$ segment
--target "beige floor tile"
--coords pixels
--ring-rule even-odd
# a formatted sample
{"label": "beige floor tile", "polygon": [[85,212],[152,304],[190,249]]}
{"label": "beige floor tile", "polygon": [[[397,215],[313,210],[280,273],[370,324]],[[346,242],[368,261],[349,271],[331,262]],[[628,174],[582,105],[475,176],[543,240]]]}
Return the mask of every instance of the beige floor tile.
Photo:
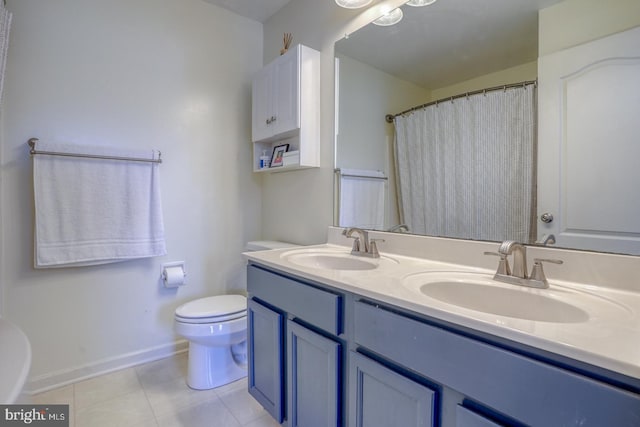
{"label": "beige floor tile", "polygon": [[75,420],[77,427],[114,427],[155,425],[155,419],[148,401],[143,391],[141,390],[127,394],[77,410]]}
{"label": "beige floor tile", "polygon": [[223,386],[219,387],[215,389],[216,393],[220,396],[234,392],[238,390],[248,390],[248,381],[246,377],[236,381]]}
{"label": "beige floor tile", "polygon": [[209,402],[205,402],[198,405],[183,409],[173,414],[157,418],[159,427],[241,427],[241,425],[227,409],[220,400],[216,399]]}
{"label": "beige floor tile", "polygon": [[74,402],[74,386],[72,385],[62,387],[31,396],[25,396],[19,403],[40,405],[53,404],[69,404],[69,427],[74,427],[74,411],[75,407]]}
{"label": "beige floor tile", "polygon": [[144,390],[154,413],[158,417],[178,412],[189,407],[195,406],[206,401],[213,401],[220,400],[214,389],[210,390],[194,390],[189,388],[183,378],[180,378],[172,381],[144,386]]}
{"label": "beige floor tile", "polygon": [[243,427],[280,427],[280,423],[279,425],[269,414],[265,414],[259,418],[248,423],[243,425]]}
{"label": "beige floor tile", "polygon": [[238,421],[243,425],[263,416],[266,412],[258,402],[250,395],[246,389],[239,389],[225,394],[219,397],[224,404]]}
{"label": "beige floor tile", "polygon": [[185,352],[175,356],[163,359],[138,366],[135,369],[142,387],[154,386],[153,385],[182,378],[186,378],[187,374],[188,360],[188,353]]}
{"label": "beige floor tile", "polygon": [[80,410],[87,407],[98,403],[107,401],[122,395],[129,394],[136,391],[141,391],[141,386],[134,368],[129,368],[79,382],[74,385],[76,410]]}
{"label": "beige floor tile", "polygon": [[66,386],[30,396],[26,396],[20,401],[26,404],[73,404],[74,396],[74,386],[71,385]]}

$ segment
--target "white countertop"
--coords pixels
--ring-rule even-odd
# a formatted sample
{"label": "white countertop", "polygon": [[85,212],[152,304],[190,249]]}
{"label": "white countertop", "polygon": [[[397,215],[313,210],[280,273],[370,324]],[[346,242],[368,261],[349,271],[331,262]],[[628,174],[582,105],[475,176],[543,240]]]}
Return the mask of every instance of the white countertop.
{"label": "white countertop", "polygon": [[542,291],[550,295],[576,291],[580,293],[582,307],[589,313],[588,319],[571,323],[558,323],[503,316],[477,311],[446,303],[416,293],[410,285],[413,276],[425,272],[476,272],[492,274],[496,271],[383,252],[380,267],[370,270],[335,270],[302,266],[288,261],[288,256],[310,250],[331,253],[348,253],[350,248],[338,245],[326,244],[290,249],[284,249],[244,253],[247,259],[272,268],[419,313],[548,351],[623,374],[640,380],[640,293],[631,291],[602,287],[595,284],[581,284],[549,279],[550,288]]}

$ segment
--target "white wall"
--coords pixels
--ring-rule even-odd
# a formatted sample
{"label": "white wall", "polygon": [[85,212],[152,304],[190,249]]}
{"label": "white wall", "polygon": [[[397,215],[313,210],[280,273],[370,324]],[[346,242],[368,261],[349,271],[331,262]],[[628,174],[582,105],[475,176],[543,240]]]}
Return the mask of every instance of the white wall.
{"label": "white wall", "polygon": [[266,174],[263,181],[262,227],[264,238],[283,240],[303,244],[321,243],[326,241],[327,227],[333,223],[334,117],[334,43],[346,34],[354,31],[389,10],[402,4],[404,0],[384,0],[365,10],[349,10],[338,7],[333,0],[293,0],[264,24],[264,59],[266,64],[278,55],[281,48],[283,32],[293,33],[293,44],[300,43],[321,51],[321,168],[281,173]]}
{"label": "white wall", "polygon": [[567,0],[542,10],[539,14],[539,57],[628,29],[640,25],[640,0]]}
{"label": "white wall", "polygon": [[[192,298],[228,292],[244,292],[245,281],[244,263],[240,255],[246,241],[260,237],[260,180],[251,173],[250,112],[251,77],[262,65],[263,25],[198,0],[120,0],[98,1],[70,0],[9,0],[8,7],[14,14],[5,86],[1,155],[2,270],[0,280],[4,288],[4,315],[24,329],[33,346],[32,387],[38,387],[172,352],[177,338],[172,331],[174,307]],[[33,270],[33,205],[31,165],[26,142],[31,136],[45,140],[161,149],[163,156],[161,179],[168,256],[93,267]],[[189,284],[177,291],[163,289],[159,280],[161,262],[186,260]]]}

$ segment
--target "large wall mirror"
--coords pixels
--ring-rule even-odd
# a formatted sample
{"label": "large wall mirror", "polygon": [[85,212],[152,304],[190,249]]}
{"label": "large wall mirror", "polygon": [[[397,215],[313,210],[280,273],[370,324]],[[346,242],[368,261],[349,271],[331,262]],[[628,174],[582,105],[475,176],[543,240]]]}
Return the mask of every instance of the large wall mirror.
{"label": "large wall mirror", "polygon": [[640,192],[635,188],[640,181],[640,121],[636,120],[640,106],[640,58],[640,13],[634,0],[615,0],[606,5],[594,0],[438,0],[425,6],[402,5],[402,20],[394,25],[370,24],[336,42],[336,176],[335,225],[488,241],[512,240],[568,248],[640,255]]}

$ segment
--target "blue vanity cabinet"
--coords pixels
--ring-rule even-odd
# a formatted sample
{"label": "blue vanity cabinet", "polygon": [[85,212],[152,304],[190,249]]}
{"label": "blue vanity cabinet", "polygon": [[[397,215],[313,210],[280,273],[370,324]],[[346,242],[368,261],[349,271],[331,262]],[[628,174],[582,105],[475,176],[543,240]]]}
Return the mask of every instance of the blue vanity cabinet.
{"label": "blue vanity cabinet", "polygon": [[456,394],[458,408],[450,411],[441,410],[441,425],[462,427],[509,426],[530,426],[633,427],[640,427],[640,387],[625,389],[591,377],[588,372],[578,373],[570,366],[560,366],[522,354],[517,344],[505,348],[467,330],[457,329],[453,325],[436,322],[396,308],[369,301],[356,301],[353,306],[354,314],[353,338],[359,352],[370,353],[381,360],[410,371],[441,388],[443,403],[447,398],[447,393]]}
{"label": "blue vanity cabinet", "polygon": [[268,308],[252,299],[249,299],[247,308],[248,330],[248,386],[249,392],[277,422],[282,422],[284,406],[284,369],[283,360],[283,315]]}
{"label": "blue vanity cabinet", "polygon": [[249,295],[249,321],[248,326],[249,348],[249,391],[278,422],[289,427],[335,427],[343,425],[343,394],[344,324],[343,318],[344,295],[319,286],[313,283],[290,277],[251,263],[247,270],[247,287]]}
{"label": "blue vanity cabinet", "polygon": [[339,400],[341,380],[339,367],[341,356],[341,344],[331,339],[310,330],[288,319],[287,324],[288,337],[287,342],[287,352],[288,412],[288,427],[320,426],[325,427],[341,425]]}
{"label": "blue vanity cabinet", "polygon": [[436,393],[431,389],[387,368],[373,360],[355,352],[350,352],[349,427],[387,427],[392,426],[415,427],[433,427],[435,420],[434,412]]}

